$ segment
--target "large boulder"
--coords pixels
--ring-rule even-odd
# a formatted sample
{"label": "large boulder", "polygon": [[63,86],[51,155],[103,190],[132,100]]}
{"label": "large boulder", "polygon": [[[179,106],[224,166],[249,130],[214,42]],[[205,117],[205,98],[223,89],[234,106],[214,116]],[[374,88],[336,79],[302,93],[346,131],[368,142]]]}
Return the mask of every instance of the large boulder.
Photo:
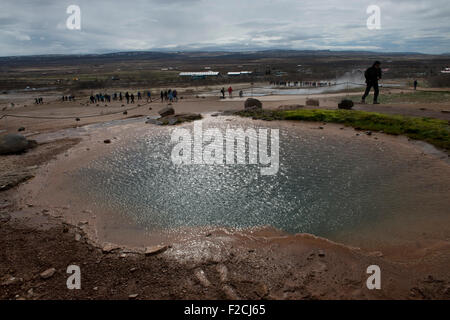
{"label": "large boulder", "polygon": [[32,140],[27,140],[24,136],[17,134],[7,134],[0,137],[0,155],[20,153],[28,149],[36,146],[36,141]]}
{"label": "large boulder", "polygon": [[158,112],[161,116],[161,117],[165,117],[170,115],[174,115],[175,114],[175,110],[171,107],[166,107],[162,109]]}
{"label": "large boulder", "polygon": [[318,106],[316,107],[320,106],[320,104],[319,100],[315,99],[307,99],[306,101],[306,105],[309,106]]}
{"label": "large boulder", "polygon": [[353,108],[354,104],[353,100],[345,99],[343,100],[338,104],[338,108],[340,109],[344,109],[349,110]]}
{"label": "large boulder", "polygon": [[262,108],[262,103],[257,99],[252,98],[248,98],[245,102],[244,109],[247,110],[261,110]]}

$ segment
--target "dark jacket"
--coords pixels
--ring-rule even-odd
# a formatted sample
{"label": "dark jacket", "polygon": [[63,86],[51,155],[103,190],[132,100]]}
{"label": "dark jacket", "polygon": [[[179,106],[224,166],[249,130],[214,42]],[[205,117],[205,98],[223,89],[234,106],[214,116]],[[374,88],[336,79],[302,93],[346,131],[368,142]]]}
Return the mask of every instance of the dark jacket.
{"label": "dark jacket", "polygon": [[378,68],[378,69],[373,66],[372,66],[365,71],[365,74],[366,82],[378,82],[378,80],[382,78],[382,73],[381,68]]}

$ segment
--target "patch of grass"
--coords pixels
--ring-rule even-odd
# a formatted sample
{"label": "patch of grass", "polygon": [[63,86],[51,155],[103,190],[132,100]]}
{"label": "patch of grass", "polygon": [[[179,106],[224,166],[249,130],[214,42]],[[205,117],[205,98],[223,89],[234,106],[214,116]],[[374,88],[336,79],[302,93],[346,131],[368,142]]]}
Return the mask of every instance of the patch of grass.
{"label": "patch of grass", "polygon": [[[423,91],[417,91],[413,92],[409,91],[410,92],[399,93],[395,93],[389,94],[381,93],[378,100],[382,103],[435,103],[450,102],[450,92],[448,91],[437,92]],[[352,97],[351,99],[355,102],[360,102],[361,98],[359,97]],[[373,91],[370,96],[366,100],[370,102],[373,97]]]}
{"label": "patch of grass", "polygon": [[404,135],[412,139],[421,140],[425,141],[439,148],[450,150],[450,127],[449,122],[443,120],[431,118],[417,117],[408,117],[397,115],[390,115],[372,112],[357,111],[349,110],[330,110],[308,109],[301,109],[289,111],[273,111],[269,110],[255,111],[241,111],[236,114],[246,117],[251,117],[255,119],[270,120],[296,120],[337,123],[363,130],[374,131],[382,131],[385,133],[395,135]]}

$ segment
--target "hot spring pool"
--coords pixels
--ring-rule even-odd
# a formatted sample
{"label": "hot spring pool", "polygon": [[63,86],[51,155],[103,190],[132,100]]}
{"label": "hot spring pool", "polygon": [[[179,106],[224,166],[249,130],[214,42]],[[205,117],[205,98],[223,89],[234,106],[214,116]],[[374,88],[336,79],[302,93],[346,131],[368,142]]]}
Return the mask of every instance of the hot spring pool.
{"label": "hot spring pool", "polygon": [[[426,215],[426,221],[436,221],[447,216],[449,181],[449,170],[430,166],[419,152],[415,153],[364,135],[356,136],[352,129],[345,129],[346,134],[339,134],[339,128],[319,130],[319,124],[299,124],[275,122],[264,122],[233,118],[209,118],[203,121],[203,128],[214,127],[224,131],[228,126],[248,128],[275,128],[280,130],[280,165],[278,174],[271,176],[260,175],[260,165],[174,165],[171,160],[173,144],[170,140],[170,134],[174,127],[159,127],[149,124],[147,131],[122,144],[73,174],[74,187],[77,192],[83,194],[86,203],[94,203],[106,212],[115,212],[131,222],[139,229],[150,233],[187,227],[224,227],[238,229],[269,226],[288,233],[307,233],[342,241],[347,235],[364,230],[369,233],[382,230],[389,234],[392,228],[401,226],[420,225]],[[193,124],[183,124],[184,128],[191,129]]]}

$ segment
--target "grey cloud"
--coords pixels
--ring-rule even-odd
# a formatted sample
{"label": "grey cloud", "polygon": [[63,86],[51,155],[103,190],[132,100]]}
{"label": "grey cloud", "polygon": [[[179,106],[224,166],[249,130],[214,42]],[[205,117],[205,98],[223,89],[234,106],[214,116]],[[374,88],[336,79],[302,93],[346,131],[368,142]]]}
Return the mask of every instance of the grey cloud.
{"label": "grey cloud", "polygon": [[[44,54],[49,53],[93,53],[132,50],[147,50],[167,48],[185,49],[200,48],[209,48],[241,50],[257,48],[327,49],[364,48],[385,51],[419,51],[429,53],[450,52],[448,18],[450,14],[450,3],[446,0],[423,1],[417,0],[378,0],[382,13],[382,30],[369,31],[365,26],[367,18],[366,9],[373,0],[307,0],[303,1],[293,0],[149,0],[110,1],[104,0],[2,0],[2,10],[0,17],[0,55]],[[82,31],[66,30],[65,23],[67,18],[66,9],[71,3],[81,6]]]}

